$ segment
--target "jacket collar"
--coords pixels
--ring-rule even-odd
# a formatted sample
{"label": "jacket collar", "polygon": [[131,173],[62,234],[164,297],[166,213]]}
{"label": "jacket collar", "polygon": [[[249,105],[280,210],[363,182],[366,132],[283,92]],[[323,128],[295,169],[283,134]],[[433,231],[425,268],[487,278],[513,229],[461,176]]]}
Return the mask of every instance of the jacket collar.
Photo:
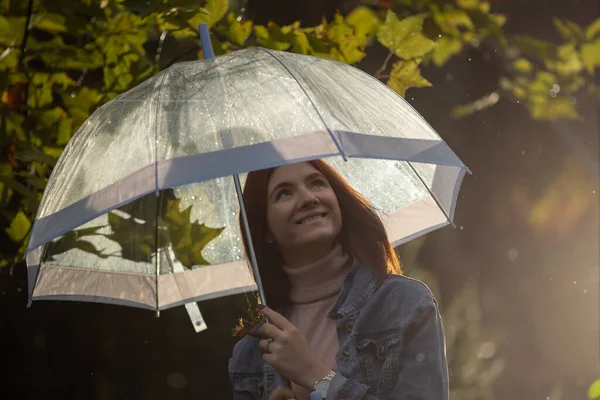
{"label": "jacket collar", "polygon": [[369,267],[363,264],[358,260],[354,258],[354,264],[352,270],[345,278],[342,284],[342,287],[335,304],[329,313],[327,318],[334,319],[342,319],[348,315],[356,313],[361,310],[364,305],[368,300],[376,289],[376,279],[374,271]]}

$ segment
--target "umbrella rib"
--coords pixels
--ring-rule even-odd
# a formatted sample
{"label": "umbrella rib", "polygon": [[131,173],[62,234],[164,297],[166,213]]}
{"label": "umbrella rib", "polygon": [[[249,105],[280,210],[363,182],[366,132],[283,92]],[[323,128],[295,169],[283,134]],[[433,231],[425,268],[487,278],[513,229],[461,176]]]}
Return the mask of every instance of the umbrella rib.
{"label": "umbrella rib", "polygon": [[407,161],[407,163],[411,169],[415,174],[424,187],[426,188],[428,192],[436,203],[438,207],[443,213],[446,218],[446,219],[452,226],[454,228],[456,227],[454,223],[450,218],[448,214],[445,209],[441,205],[437,198],[425,183],[420,175],[415,169],[411,162]]}
{"label": "umbrella rib", "polygon": [[159,84],[157,92],[157,97],[155,117],[155,124],[154,128],[155,134],[155,183],[156,205],[155,234],[155,278],[156,306],[156,315],[158,318],[160,314],[159,307],[159,280],[160,268],[159,245],[159,222],[162,204],[159,191],[158,174],[158,129],[160,105],[160,96],[162,87],[168,72],[165,72]]}
{"label": "umbrella rib", "polygon": [[288,73],[296,82],[307,98],[310,102],[313,108],[324,125],[337,148],[344,161],[347,161],[347,157],[345,152],[341,145],[331,130],[328,126],[323,117],[303,86],[296,77],[286,65],[277,57],[271,52],[265,48],[259,47],[259,49],[265,52],[275,59]]}

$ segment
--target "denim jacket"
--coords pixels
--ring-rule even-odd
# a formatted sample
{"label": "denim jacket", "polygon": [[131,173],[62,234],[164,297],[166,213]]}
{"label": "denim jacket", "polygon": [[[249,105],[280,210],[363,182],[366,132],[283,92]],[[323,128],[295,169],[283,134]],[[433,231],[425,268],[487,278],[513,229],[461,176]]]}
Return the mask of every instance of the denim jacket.
{"label": "denim jacket", "polygon": [[[352,400],[356,399],[373,400],[401,399],[406,400],[448,400],[448,374],[443,327],[436,300],[426,285],[416,280],[398,275],[389,275],[382,285],[377,287],[372,269],[360,265],[346,276],[337,300],[327,317],[336,321],[339,349],[336,355],[337,374],[329,386],[327,399]],[[235,345],[232,357],[229,361],[229,371],[235,400],[267,400],[275,388],[274,369],[263,361],[257,338],[246,336]]]}

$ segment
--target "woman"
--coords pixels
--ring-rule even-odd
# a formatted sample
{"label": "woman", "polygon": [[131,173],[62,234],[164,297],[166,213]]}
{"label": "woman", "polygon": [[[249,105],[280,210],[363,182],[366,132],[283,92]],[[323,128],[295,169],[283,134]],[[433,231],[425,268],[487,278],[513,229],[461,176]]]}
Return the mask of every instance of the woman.
{"label": "woman", "polygon": [[[380,399],[442,400],[448,398],[448,377],[443,329],[436,301],[427,287],[418,281],[401,276],[400,263],[387,237],[383,224],[370,204],[346,183],[339,173],[320,160],[253,172],[248,175],[243,195],[257,260],[269,307],[260,307],[268,322],[259,325],[236,344],[229,366],[235,399],[304,400],[316,389],[324,399]],[[274,371],[291,381],[290,388],[275,387]]]}

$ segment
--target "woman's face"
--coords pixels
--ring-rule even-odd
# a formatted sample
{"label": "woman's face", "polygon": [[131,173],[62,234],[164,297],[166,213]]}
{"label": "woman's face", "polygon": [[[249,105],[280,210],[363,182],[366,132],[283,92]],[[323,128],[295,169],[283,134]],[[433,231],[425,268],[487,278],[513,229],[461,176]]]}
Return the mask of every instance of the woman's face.
{"label": "woman's face", "polygon": [[[328,252],[332,247],[340,232],[342,223],[341,213],[336,195],[326,179],[320,172],[309,163],[299,163],[280,167],[274,171],[268,183],[267,192],[267,222],[270,239],[277,245],[288,263],[292,260],[288,257],[310,257],[311,253]],[[327,253],[316,255],[323,256]]]}

